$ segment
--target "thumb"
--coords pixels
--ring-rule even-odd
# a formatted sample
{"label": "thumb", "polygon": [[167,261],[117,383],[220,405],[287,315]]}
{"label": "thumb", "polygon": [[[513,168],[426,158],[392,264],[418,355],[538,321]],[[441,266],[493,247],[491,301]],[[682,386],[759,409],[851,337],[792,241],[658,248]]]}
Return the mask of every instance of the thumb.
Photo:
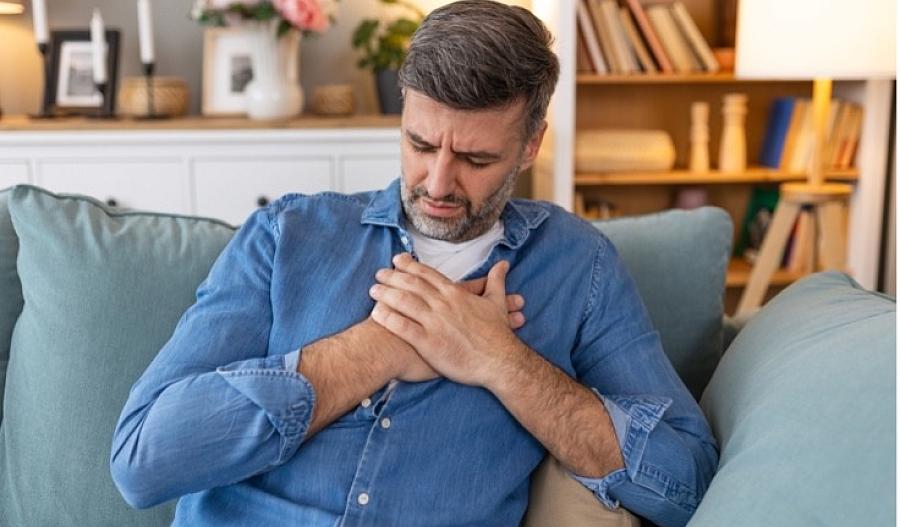
{"label": "thumb", "polygon": [[503,259],[492,267],[487,276],[487,281],[485,288],[484,296],[501,303],[506,304],[506,294],[505,281],[509,268],[509,263]]}

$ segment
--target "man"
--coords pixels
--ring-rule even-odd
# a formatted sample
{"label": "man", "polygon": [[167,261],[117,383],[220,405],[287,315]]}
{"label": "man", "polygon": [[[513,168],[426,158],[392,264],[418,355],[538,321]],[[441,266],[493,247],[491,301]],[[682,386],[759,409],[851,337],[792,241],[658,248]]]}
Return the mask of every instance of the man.
{"label": "man", "polygon": [[113,478],[129,504],[145,508],[179,496],[175,525],[410,525],[518,525],[527,504],[529,477],[548,451],[608,508],[624,507],[661,525],[684,525],[697,506],[717,465],[716,447],[701,412],[667,360],[633,284],[609,241],[589,225],[549,204],[509,199],[518,173],[532,165],[547,125],[543,118],[559,72],[546,29],[529,11],[484,0],[453,3],[430,14],[416,34],[403,69],[402,178],[383,191],[354,195],[288,195],[252,215],[217,260],[171,338],[130,393],[115,433],[111,462]]}

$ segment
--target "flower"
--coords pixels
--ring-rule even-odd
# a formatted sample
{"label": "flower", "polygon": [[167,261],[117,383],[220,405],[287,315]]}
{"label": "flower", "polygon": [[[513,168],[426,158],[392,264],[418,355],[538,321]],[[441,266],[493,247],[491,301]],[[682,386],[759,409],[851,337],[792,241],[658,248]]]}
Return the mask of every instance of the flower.
{"label": "flower", "polygon": [[202,24],[217,26],[237,25],[243,20],[260,21],[276,20],[280,21],[281,27],[280,32],[291,27],[305,31],[324,32],[329,28],[336,13],[336,0],[195,0],[191,10],[191,18]]}
{"label": "flower", "polygon": [[326,31],[330,25],[329,13],[326,12],[319,0],[274,0],[274,7],[288,22],[299,29],[315,31],[320,33]]}

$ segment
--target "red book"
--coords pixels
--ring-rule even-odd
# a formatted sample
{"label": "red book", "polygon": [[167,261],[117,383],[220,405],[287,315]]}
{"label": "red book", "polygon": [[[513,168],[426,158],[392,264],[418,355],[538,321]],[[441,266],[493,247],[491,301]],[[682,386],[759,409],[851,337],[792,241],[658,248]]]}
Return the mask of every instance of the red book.
{"label": "red book", "polygon": [[674,69],[671,62],[665,52],[661,42],[649,20],[639,0],[625,0],[634,17],[641,32],[646,40],[651,52],[663,73],[674,73]]}

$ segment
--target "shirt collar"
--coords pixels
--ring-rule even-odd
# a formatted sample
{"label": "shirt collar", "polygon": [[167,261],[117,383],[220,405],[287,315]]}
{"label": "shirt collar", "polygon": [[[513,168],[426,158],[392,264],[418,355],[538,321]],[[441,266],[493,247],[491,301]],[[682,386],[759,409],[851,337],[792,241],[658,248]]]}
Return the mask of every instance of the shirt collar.
{"label": "shirt collar", "polygon": [[[504,227],[504,238],[500,243],[512,249],[517,249],[525,242],[531,231],[537,228],[549,215],[548,207],[541,203],[528,200],[512,199],[507,202],[501,217]],[[405,218],[400,199],[400,179],[398,178],[383,190],[377,191],[362,213],[361,223],[395,228],[405,232]]]}

